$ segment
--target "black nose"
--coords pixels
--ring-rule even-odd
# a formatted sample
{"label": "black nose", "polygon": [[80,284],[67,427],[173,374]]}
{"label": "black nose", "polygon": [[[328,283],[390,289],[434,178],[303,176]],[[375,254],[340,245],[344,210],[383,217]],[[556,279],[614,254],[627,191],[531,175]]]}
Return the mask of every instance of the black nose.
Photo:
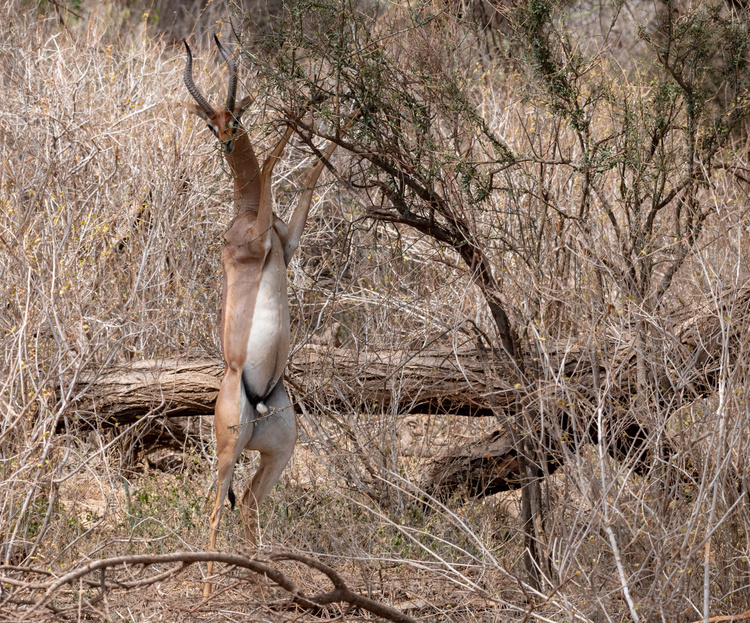
{"label": "black nose", "polygon": [[223,141],[223,148],[226,153],[231,153],[233,150],[233,140]]}

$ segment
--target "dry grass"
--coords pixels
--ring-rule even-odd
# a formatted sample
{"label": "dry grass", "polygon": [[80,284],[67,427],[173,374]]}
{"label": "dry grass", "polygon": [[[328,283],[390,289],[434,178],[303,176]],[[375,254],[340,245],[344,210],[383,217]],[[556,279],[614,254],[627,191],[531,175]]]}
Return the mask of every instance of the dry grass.
{"label": "dry grass", "polygon": [[[69,19],[67,28],[19,2],[8,0],[0,7],[0,120],[2,164],[0,171],[0,409],[0,553],[5,563],[60,571],[81,560],[126,554],[198,550],[204,547],[213,474],[209,422],[193,422],[196,445],[170,474],[129,458],[128,439],[159,417],[155,412],[126,430],[106,429],[71,408],[73,379],[116,362],[153,357],[207,355],[218,358],[219,256],[222,235],[232,217],[230,181],[210,135],[182,110],[181,50],[149,37],[146,26],[120,14],[116,3],[104,3],[83,21]],[[744,610],[750,605],[749,516],[737,481],[746,478],[748,377],[742,365],[748,342],[737,310],[725,309],[719,315],[725,336],[718,395],[690,401],[671,415],[648,413],[655,436],[669,435],[679,448],[673,463],[655,469],[687,476],[677,485],[655,472],[645,477],[606,456],[604,445],[579,447],[545,488],[543,525],[538,526],[546,555],[542,593],[524,585],[515,493],[481,501],[422,504],[416,485],[430,458],[421,448],[476,437],[498,424],[446,418],[412,418],[374,406],[371,413],[329,411],[322,395],[319,413],[300,413],[301,444],[261,515],[264,545],[318,555],[348,579],[349,586],[424,620],[469,621],[549,620],[616,621],[633,618],[628,598],[646,620],[685,620]],[[527,189],[507,204],[499,197],[477,223],[477,229],[499,231],[491,250],[508,297],[528,316],[517,318],[543,359],[546,343],[568,342],[568,355],[599,348],[603,359],[634,339],[634,323],[649,323],[658,356],[670,359],[669,340],[680,317],[699,306],[718,311],[721,293],[746,281],[746,190],[726,171],[715,171],[699,200],[715,207],[706,224],[705,245],[685,265],[663,311],[636,303],[593,270],[599,258],[610,257],[614,275],[619,252],[603,210],[588,215],[588,230],[556,216],[548,206],[577,206],[579,175],[560,166],[543,172],[530,160],[507,175],[506,185]],[[308,234],[290,275],[295,345],[319,338],[333,322],[341,323],[343,342],[360,350],[413,350],[435,343],[459,345],[493,329],[486,306],[452,255],[418,236],[364,219],[361,204],[331,179],[316,199]],[[112,592],[99,618],[145,620],[307,620],[303,614],[278,609],[279,591],[242,580],[201,608],[199,568],[141,592]],[[485,104],[486,119],[516,150],[578,162],[581,149],[565,127],[551,127],[531,100],[521,104],[480,79],[475,93]],[[274,93],[261,93],[246,119],[261,152],[274,141]],[[279,167],[277,201],[282,215],[293,203],[298,175],[311,158],[299,147]],[[574,385],[550,364],[538,392],[538,405],[580,404]],[[204,50],[195,75],[220,93],[222,72]],[[221,548],[242,549],[237,513],[225,514]],[[319,573],[290,564],[284,569],[308,591],[325,586]],[[331,371],[331,394],[346,395],[348,381]],[[615,175],[599,190],[610,198],[618,196]],[[604,133],[612,121],[604,105],[596,129]],[[237,469],[240,483],[252,472],[252,456]],[[366,619],[363,613],[348,613],[342,620]]]}
{"label": "dry grass", "polygon": [[[0,222],[3,314],[0,318],[3,348],[1,533],[4,562],[59,570],[90,556],[197,549],[204,545],[213,458],[202,449],[184,459],[178,474],[166,474],[126,461],[129,436],[148,425],[148,416],[129,431],[104,430],[92,419],[83,430],[70,389],[76,376],[125,360],[173,355],[208,354],[218,358],[218,263],[221,237],[231,218],[231,185],[211,138],[179,105],[183,92],[181,51],[147,39],[141,27],[116,37],[116,5],[103,5],[85,20],[60,31],[54,15],[22,14],[14,1],[2,5],[2,108],[3,157]],[[454,278],[436,294],[425,281],[417,290],[400,292],[401,283],[412,284],[434,252],[416,240],[394,245],[394,232],[355,225],[334,188],[322,189],[304,256],[294,267],[295,344],[323,331],[331,318],[346,318],[346,338],[376,349],[419,345],[451,330],[456,312],[435,302],[463,285]],[[346,483],[352,472],[335,471],[348,462],[342,446],[337,457],[310,432],[307,444],[318,456],[301,447],[271,501],[263,508],[264,542],[326,555],[361,588],[397,602],[431,597],[399,586],[407,575],[434,577],[432,589],[450,595],[453,584],[467,585],[465,566],[477,565],[476,554],[460,554],[447,542],[448,567],[430,555],[426,564],[410,564],[407,551],[422,559],[420,540],[403,534],[398,524],[407,520],[408,497],[384,482],[369,483],[369,497]],[[391,448],[370,458],[382,476],[401,467],[396,434],[398,418],[386,413],[355,423],[358,431],[370,430],[363,448]],[[158,589],[160,605],[142,606],[140,597],[111,598],[110,617],[123,608],[138,618],[163,616],[186,598],[199,603],[197,577]],[[294,179],[310,158],[295,151],[278,177],[280,211],[292,203]],[[395,516],[371,504],[377,489],[402,498]],[[230,513],[224,524],[223,548],[238,543],[237,517]],[[255,130],[259,150],[272,141],[275,129],[264,125]],[[246,118],[248,127],[267,120],[261,102]],[[464,528],[426,528],[449,542]],[[367,336],[368,331],[401,318],[400,329]],[[220,72],[210,64],[211,75],[199,68],[198,79],[222,81]],[[490,513],[480,511],[475,524],[488,532]],[[429,598],[440,608],[463,599]],[[251,462],[238,467],[240,483],[252,470]],[[228,609],[237,604],[232,592],[220,598]],[[449,270],[429,268],[439,281]],[[342,293],[342,283],[356,284]]]}

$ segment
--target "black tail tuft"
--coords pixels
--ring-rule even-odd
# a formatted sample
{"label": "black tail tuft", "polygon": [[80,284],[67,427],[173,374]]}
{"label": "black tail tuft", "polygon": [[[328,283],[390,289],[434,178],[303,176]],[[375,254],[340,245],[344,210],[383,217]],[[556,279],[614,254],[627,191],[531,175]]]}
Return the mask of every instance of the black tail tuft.
{"label": "black tail tuft", "polygon": [[228,491],[228,497],[231,507],[232,510],[236,509],[235,508],[236,499],[235,494],[233,490],[230,485],[230,487]]}

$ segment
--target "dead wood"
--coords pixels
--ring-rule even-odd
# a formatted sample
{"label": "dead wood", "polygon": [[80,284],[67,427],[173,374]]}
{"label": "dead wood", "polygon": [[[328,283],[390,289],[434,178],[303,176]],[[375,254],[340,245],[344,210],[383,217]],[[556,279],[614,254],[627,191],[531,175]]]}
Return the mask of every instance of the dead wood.
{"label": "dead wood", "polygon": [[367,351],[311,345],[300,349],[293,357],[289,367],[289,381],[302,391],[300,397],[312,411],[315,407],[314,402],[330,407],[370,411],[377,407],[402,414],[444,414],[481,417],[496,414],[488,400],[488,395],[492,393],[494,402],[508,407],[502,392],[497,392],[493,382],[495,377],[504,373],[490,369],[486,356],[473,345],[466,345],[459,348],[442,347],[415,351]]}
{"label": "dead wood", "polygon": [[[375,406],[391,406],[392,401],[397,401],[397,410],[402,413],[431,413],[476,416],[493,415],[485,397],[490,390],[487,367],[475,348],[467,347],[457,350],[446,348],[414,352],[393,351],[388,353],[372,351],[361,353],[351,349],[310,345],[302,348],[294,355],[287,372],[288,379],[298,391],[298,398],[311,410],[315,410],[315,402],[323,394],[338,404],[334,406],[367,410]],[[210,359],[189,360],[165,359],[141,361],[114,366],[94,374],[81,375],[76,388],[81,397],[74,405],[75,412],[82,417],[96,416],[99,422],[122,425],[131,423],[147,415],[158,414],[174,417],[212,414],[223,371],[221,362]],[[338,401],[331,388],[335,381],[337,388],[345,387],[347,391]]]}
{"label": "dead wood", "polygon": [[[393,607],[353,591],[347,585],[343,577],[334,569],[310,557],[287,552],[272,554],[270,562],[250,558],[241,555],[219,552],[176,552],[163,555],[129,555],[91,561],[68,570],[58,577],[47,571],[41,572],[50,579],[42,580],[31,580],[26,577],[40,574],[37,570],[18,567],[0,567],[0,584],[3,588],[3,602],[7,612],[13,611],[14,618],[25,620],[45,619],[45,609],[59,616],[88,614],[100,615],[96,606],[111,591],[135,591],[169,579],[183,572],[192,564],[212,561],[221,563],[265,577],[288,594],[291,603],[305,610],[320,614],[325,606],[337,603],[347,604],[351,607],[369,612],[383,619],[400,623],[414,623],[414,619]],[[308,595],[279,568],[271,563],[286,560],[299,562],[326,575],[334,586],[331,591],[317,595]],[[79,590],[82,586],[99,592],[93,598]],[[63,594],[65,587],[74,588],[72,596]],[[215,599],[215,595],[200,603],[198,608]]]}
{"label": "dead wood", "polygon": [[221,362],[209,359],[189,360],[165,359],[161,360],[146,360],[111,366],[103,370],[79,376],[75,390],[81,396],[73,407],[76,414],[84,419],[94,415],[101,423],[121,425],[131,423],[145,416],[158,413],[172,417],[211,414],[219,389],[223,368]]}
{"label": "dead wood", "polygon": [[[516,448],[521,437],[531,435],[537,448],[534,468],[539,478],[556,471],[565,460],[565,455],[582,444],[607,439],[607,452],[616,459],[631,461],[637,472],[646,473],[656,453],[667,459],[672,452],[667,439],[656,450],[649,445],[650,428],[635,415],[630,401],[636,386],[635,352],[627,336],[607,336],[596,347],[597,357],[590,346],[542,343],[524,353],[530,380],[525,387],[512,386],[509,365],[479,345],[466,344],[457,349],[443,347],[416,351],[369,351],[310,344],[295,351],[286,376],[296,398],[310,413],[332,408],[344,412],[365,412],[380,408],[403,414],[447,414],[497,417],[498,428],[493,434],[445,452],[434,461],[422,484],[428,493],[442,500],[453,495],[482,496],[518,487],[521,480]],[[77,388],[82,397],[73,407],[83,421],[95,421],[97,426],[130,424],[148,415],[172,416],[211,415],[222,375],[222,363],[211,359],[189,360],[144,360],[81,376]],[[740,342],[742,327],[731,327],[720,321],[720,314],[745,315],[750,301],[750,289],[725,295],[720,305],[693,315],[671,328],[670,369],[653,367],[654,403],[667,414],[696,399],[715,392],[719,356],[727,343]],[[186,441],[172,430],[168,435],[150,434],[153,438]],[[597,408],[607,413],[602,431],[595,415]],[[546,430],[541,430],[539,412],[545,412]],[[559,439],[569,440],[567,448],[560,445]]]}
{"label": "dead wood", "polygon": [[[435,459],[420,486],[430,495],[442,501],[454,495],[480,497],[518,488],[522,482],[518,459],[519,439],[529,439],[536,450],[530,465],[537,478],[543,478],[555,472],[565,461],[566,455],[589,443],[604,442],[607,454],[620,461],[625,461],[640,475],[646,474],[656,461],[668,466],[675,451],[666,435],[654,442],[649,423],[641,420],[632,400],[636,392],[636,353],[628,336],[612,335],[591,349],[555,344],[526,355],[530,361],[547,361],[546,367],[536,366],[534,380],[526,387],[517,389],[517,401],[503,399],[511,408],[492,402],[494,397],[488,395],[488,402],[499,416],[499,430],[471,443],[448,449]],[[750,287],[727,292],[715,303],[684,318],[659,337],[669,348],[669,358],[652,357],[652,393],[649,410],[659,412],[663,421],[685,405],[713,394],[717,389],[720,358],[727,352],[730,366],[742,361],[743,323],[732,323],[730,318],[746,318],[750,309]],[[682,466],[682,476],[692,477],[692,466]],[[545,415],[544,429],[539,414],[543,408]],[[606,349],[606,341],[618,346]],[[604,417],[597,418],[599,409]]]}

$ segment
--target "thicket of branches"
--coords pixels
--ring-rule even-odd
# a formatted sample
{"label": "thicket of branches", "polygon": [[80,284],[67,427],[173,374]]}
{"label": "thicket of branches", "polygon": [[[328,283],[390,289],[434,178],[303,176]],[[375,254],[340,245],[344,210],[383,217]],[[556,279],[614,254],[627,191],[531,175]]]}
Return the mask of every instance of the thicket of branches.
{"label": "thicket of branches", "polygon": [[[278,178],[276,198],[281,214],[293,203],[298,176],[327,139],[339,142],[291,277],[295,345],[324,340],[361,353],[389,350],[395,363],[434,345],[477,349],[486,363],[486,400],[496,417],[458,423],[435,412],[419,422],[426,427],[423,456],[403,456],[404,417],[391,406],[357,401],[358,378],[368,370],[329,368],[313,397],[296,381],[291,392],[304,399],[302,451],[319,456],[304,485],[294,464],[265,516],[271,540],[339,556],[344,565],[361,556],[382,572],[392,560],[408,569],[401,580],[439,576],[450,594],[476,595],[526,616],[611,620],[697,620],[750,608],[747,498],[747,255],[749,81],[748,12],[738,3],[671,3],[479,2],[387,5],[331,1],[273,6],[273,21],[251,20],[249,5],[227,7],[224,35],[239,36],[245,89],[257,96],[246,122],[261,152],[301,107],[309,108]],[[177,355],[218,357],[218,257],[222,234],[231,220],[230,183],[209,135],[181,112],[181,51],[150,38],[166,18],[122,5],[77,6],[55,3],[22,16],[17,2],[5,3],[1,31],[3,165],[0,193],[2,391],[0,532],[5,562],[53,564],[120,548],[115,516],[129,516],[130,537],[146,538],[148,510],[130,493],[134,438],[162,425],[158,407],[124,431],[104,429],[96,414],[74,408],[85,379],[115,363]],[[181,469],[210,476],[211,446],[206,432],[194,423]],[[331,521],[378,528],[374,540],[302,535]],[[95,481],[108,504],[83,523],[72,490]],[[205,46],[195,73],[205,90],[224,91],[222,69]],[[517,523],[501,518],[499,502],[468,500],[511,488],[521,490]],[[201,520],[179,502],[183,520],[163,538],[200,542]],[[398,393],[403,366],[394,365],[390,390]],[[347,132],[338,132],[356,108],[361,112]],[[176,40],[184,21],[165,30]]]}
{"label": "thicket of branches", "polygon": [[[408,11],[368,12],[337,4],[295,5],[273,40],[274,57],[264,71],[276,89],[287,89],[286,100],[325,98],[319,115],[337,117],[354,106],[363,111],[355,130],[341,140],[326,132],[354,157],[343,176],[365,218],[424,235],[462,269],[484,301],[485,321],[476,324],[477,336],[507,368],[496,389],[505,396],[497,413],[504,432],[489,435],[460,467],[472,493],[491,493],[501,488],[481,474],[499,436],[507,436],[517,480],[524,492],[522,505],[527,571],[541,585],[562,577],[550,544],[568,539],[572,515],[567,516],[540,486],[561,463],[576,465],[572,486],[602,514],[602,529],[631,618],[641,617],[631,586],[644,583],[663,614],[671,599],[683,600],[692,582],[703,590],[702,613],[709,613],[712,581],[709,534],[719,522],[744,526],[744,371],[746,298],[743,243],[746,196],[747,117],[750,112],[746,10],[721,3],[669,3],[644,23],[622,29],[634,15],[629,4],[600,10],[600,25],[582,15],[584,5],[531,2],[497,7],[512,28],[508,59],[481,27],[471,6],[411,5]],[[692,527],[703,526],[688,538],[682,512],[664,514],[663,507],[676,508],[687,490],[693,512]],[[648,533],[650,542],[629,570],[621,555]],[[595,460],[585,469],[581,459],[588,444],[595,445]],[[619,542],[613,526],[632,533],[627,544]],[[727,578],[745,575],[745,568],[726,566]],[[683,552],[665,565],[667,550]],[[703,575],[688,570],[700,562]]]}

